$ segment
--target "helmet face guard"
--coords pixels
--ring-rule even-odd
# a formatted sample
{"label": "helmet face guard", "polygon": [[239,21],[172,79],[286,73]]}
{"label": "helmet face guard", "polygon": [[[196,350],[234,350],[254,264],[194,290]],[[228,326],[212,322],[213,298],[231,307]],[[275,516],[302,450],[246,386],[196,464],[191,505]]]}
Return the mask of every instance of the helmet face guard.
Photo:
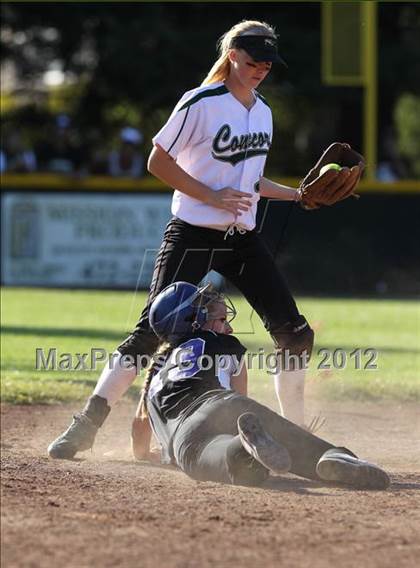
{"label": "helmet face guard", "polygon": [[[207,306],[213,303],[223,303],[226,307],[226,320],[229,324],[236,318],[237,312],[233,304],[233,303],[229,297],[211,288],[211,284],[206,286],[201,289],[201,296],[206,303],[204,304]],[[213,319],[209,313],[207,321],[211,321]],[[208,289],[210,286],[210,290]]]}
{"label": "helmet face guard", "polygon": [[212,289],[210,284],[198,287],[186,282],[177,282],[170,285],[160,292],[153,302],[150,309],[149,318],[152,329],[160,338],[170,341],[175,338],[198,330],[210,319],[208,306],[215,302],[222,302],[226,304],[227,310],[227,320],[231,321],[236,315],[236,311],[231,301]]}

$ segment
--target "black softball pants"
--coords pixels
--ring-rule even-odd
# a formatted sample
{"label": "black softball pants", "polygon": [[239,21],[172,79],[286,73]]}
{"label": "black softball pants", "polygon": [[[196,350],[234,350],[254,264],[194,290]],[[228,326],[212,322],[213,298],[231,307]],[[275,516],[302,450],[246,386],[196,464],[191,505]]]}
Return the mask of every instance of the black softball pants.
{"label": "black softball pants", "polygon": [[[214,395],[204,402],[195,412],[183,419],[173,436],[172,443],[172,454],[179,467],[192,478],[203,481],[213,481],[231,483],[235,478],[245,484],[258,485],[266,478],[267,471],[243,449],[238,435],[237,422],[238,417],[245,412],[252,412],[258,416],[265,430],[277,441],[287,448],[291,457],[291,472],[302,477],[317,480],[316,466],[323,453],[335,446],[301,428],[260,403],[232,391],[215,391]],[[241,477],[241,467],[243,472]]]}
{"label": "black softball pants", "polygon": [[299,312],[285,280],[276,266],[274,259],[260,236],[254,231],[247,232],[243,235],[236,233],[226,238],[223,231],[193,226],[177,218],[172,218],[165,229],[163,241],[157,256],[148,300],[134,331],[118,348],[123,355],[129,354],[135,358],[139,355],[152,354],[156,349],[158,341],[150,327],[148,316],[151,304],[160,291],[173,282],[184,281],[197,285],[209,271],[213,269],[220,273],[239,289],[261,318],[267,331],[271,333],[287,322],[295,321],[299,316]]}

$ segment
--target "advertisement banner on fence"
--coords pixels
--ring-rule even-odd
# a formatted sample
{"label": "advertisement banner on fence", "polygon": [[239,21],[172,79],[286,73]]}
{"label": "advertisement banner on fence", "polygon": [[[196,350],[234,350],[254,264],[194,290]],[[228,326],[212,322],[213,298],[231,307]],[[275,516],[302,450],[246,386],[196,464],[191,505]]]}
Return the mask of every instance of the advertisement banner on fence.
{"label": "advertisement banner on fence", "polygon": [[165,226],[171,216],[170,211],[171,194],[138,194],[134,195],[78,193],[67,194],[45,193],[22,193],[4,192],[2,197],[2,282],[7,285],[64,286],[127,288],[147,288],[150,284],[155,257],[161,241]]}

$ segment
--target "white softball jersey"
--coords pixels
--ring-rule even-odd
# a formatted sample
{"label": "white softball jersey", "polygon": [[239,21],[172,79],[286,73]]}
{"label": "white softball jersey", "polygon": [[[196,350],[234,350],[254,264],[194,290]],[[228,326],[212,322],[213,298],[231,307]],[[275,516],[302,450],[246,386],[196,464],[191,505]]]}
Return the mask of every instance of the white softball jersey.
{"label": "white softball jersey", "polygon": [[184,221],[193,225],[225,230],[233,226],[240,229],[251,230],[255,228],[257,207],[259,199],[259,180],[263,175],[267,154],[271,145],[272,135],[272,114],[267,102],[258,92],[254,91],[256,99],[254,105],[249,110],[236,99],[225,86],[222,81],[186,92],[179,101],[167,122],[153,139],[153,143],[159,145],[174,159],[181,168],[194,178],[216,191],[229,187],[244,192],[252,198],[253,206],[246,212],[242,212],[236,217],[232,213],[216,208],[190,197],[175,189],[172,202],[172,214]]}

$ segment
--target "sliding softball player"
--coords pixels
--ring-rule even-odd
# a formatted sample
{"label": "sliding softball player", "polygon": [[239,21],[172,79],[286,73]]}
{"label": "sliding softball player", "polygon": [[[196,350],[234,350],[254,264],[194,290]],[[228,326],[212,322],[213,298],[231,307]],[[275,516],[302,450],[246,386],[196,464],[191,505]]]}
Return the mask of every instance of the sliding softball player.
{"label": "sliding softball player", "polygon": [[142,399],[144,412],[148,414],[155,434],[161,445],[164,461],[178,466],[193,479],[248,485],[261,485],[271,472],[277,474],[288,472],[311,479],[345,484],[359,488],[385,489],[389,484],[389,476],[376,465],[359,459],[348,449],[335,446],[292,423],[263,405],[237,392],[237,375],[246,375],[246,367],[242,367],[238,374],[236,363],[246,350],[232,334],[224,297],[184,282],[176,282],[163,290],[153,301],[150,312],[150,323],[161,341],[154,362],[146,377]]}

